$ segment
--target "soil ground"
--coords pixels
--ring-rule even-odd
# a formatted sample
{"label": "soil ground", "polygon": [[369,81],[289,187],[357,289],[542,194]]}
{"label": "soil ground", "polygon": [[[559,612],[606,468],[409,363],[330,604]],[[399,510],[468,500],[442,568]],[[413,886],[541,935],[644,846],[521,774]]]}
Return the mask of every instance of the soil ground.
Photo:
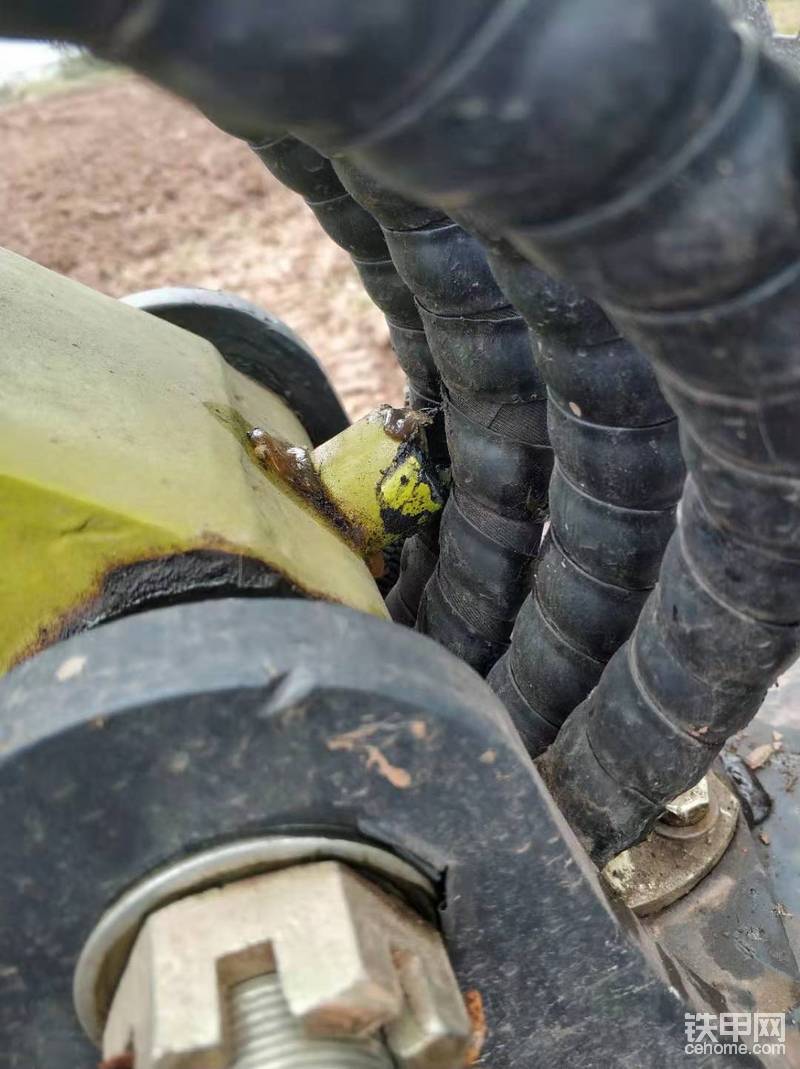
{"label": "soil ground", "polygon": [[391,350],[384,318],[370,302],[347,256],[331,242],[301,199],[278,184],[244,144],[224,135],[191,108],[133,76],[121,75],[0,109],[0,204],[0,244],[113,296],[165,285],[189,284],[231,291],[258,303],[286,321],[311,346],[325,366],[353,418],[382,402],[402,403],[404,379]]}
{"label": "soil ground", "polygon": [[800,0],[770,0],[769,5],[777,28],[780,32],[793,34],[800,32]]}

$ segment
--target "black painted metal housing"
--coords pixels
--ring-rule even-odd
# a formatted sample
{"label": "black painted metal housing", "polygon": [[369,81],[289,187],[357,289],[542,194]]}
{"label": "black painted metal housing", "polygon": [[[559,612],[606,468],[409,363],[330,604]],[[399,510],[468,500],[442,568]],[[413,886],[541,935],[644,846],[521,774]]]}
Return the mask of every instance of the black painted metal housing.
{"label": "black painted metal housing", "polygon": [[104,910],[139,880],[192,853],[220,844],[271,834],[326,835],[365,841],[398,853],[431,878],[439,891],[439,917],[460,985],[482,1007],[489,1028],[483,1059],[497,1069],[559,1065],[594,1066],[609,1050],[620,1050],[620,1066],[683,1066],[683,998],[695,998],[673,962],[665,963],[632,917],[615,916],[590,863],[565,826],[500,704],[476,674],[434,642],[406,629],[322,602],[273,600],[200,603],[141,614],[78,636],[27,661],[0,682],[0,804],[7,817],[0,825],[0,871],[0,912],[14,922],[0,926],[0,960],[6,964],[0,1001],[0,1067],[14,1069],[59,1065],[95,1069],[98,1053],[81,1033],[72,1005],[72,975],[79,952]]}

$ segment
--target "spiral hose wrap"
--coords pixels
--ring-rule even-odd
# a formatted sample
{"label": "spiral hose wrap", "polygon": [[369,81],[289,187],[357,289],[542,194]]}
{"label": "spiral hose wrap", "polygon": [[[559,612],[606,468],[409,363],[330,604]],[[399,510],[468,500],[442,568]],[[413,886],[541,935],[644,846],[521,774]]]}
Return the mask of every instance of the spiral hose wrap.
{"label": "spiral hose wrap", "polygon": [[395,264],[414,295],[441,381],[453,487],[441,521],[438,564],[423,594],[417,625],[484,675],[507,648],[514,620],[528,588],[531,562],[537,552],[547,508],[547,485],[553,460],[547,437],[545,392],[534,362],[526,325],[494,281],[485,252],[479,240],[434,209],[422,208],[388,191],[351,164],[337,160],[336,169],[349,191],[381,223]]}
{"label": "spiral hose wrap", "polygon": [[625,340],[597,305],[537,270],[507,243],[494,241],[490,261],[496,279],[530,325],[538,367],[547,386],[550,437],[556,461],[550,488],[550,525],[538,559],[533,590],[517,617],[510,650],[497,664],[488,679],[509,710],[530,752],[536,757],[552,743],[565,719],[595,686],[608,660],[630,635],[644,603],[657,578],[663,552],[674,527],[675,513],[685,474],[678,441],[677,423],[645,358]]}

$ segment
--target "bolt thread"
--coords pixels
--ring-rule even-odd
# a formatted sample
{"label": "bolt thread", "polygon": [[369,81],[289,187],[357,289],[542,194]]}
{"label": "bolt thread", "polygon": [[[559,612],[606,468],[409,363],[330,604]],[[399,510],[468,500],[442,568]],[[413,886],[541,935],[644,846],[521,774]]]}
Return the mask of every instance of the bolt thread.
{"label": "bolt thread", "polygon": [[230,993],[230,1000],[233,1055],[230,1069],[393,1069],[395,1064],[381,1039],[357,1039],[311,1038],[305,1035],[298,1020],[292,1016],[276,974],[264,974],[234,986]]}

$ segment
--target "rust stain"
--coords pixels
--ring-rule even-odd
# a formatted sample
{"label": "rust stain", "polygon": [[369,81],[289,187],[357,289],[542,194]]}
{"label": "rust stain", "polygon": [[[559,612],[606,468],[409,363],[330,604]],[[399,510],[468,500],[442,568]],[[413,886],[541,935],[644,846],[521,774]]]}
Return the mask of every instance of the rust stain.
{"label": "rust stain", "polygon": [[488,1035],[488,1028],[482,996],[478,990],[472,989],[465,993],[464,1000],[471,1027],[472,1038],[467,1053],[465,1065],[472,1066],[479,1060]]}
{"label": "rust stain", "polygon": [[413,720],[409,722],[409,728],[414,738],[421,741],[428,739],[428,728],[427,723],[423,720]]}
{"label": "rust stain", "polygon": [[384,424],[384,428],[388,436],[396,440],[403,442],[417,436],[422,427],[429,425],[433,422],[432,414],[412,409],[397,409],[385,404],[379,410]]}
{"label": "rust stain", "polygon": [[367,534],[361,525],[353,521],[331,497],[324,485],[314,464],[311,452],[304,447],[291,444],[258,427],[250,430],[247,437],[254,458],[265,472],[276,477],[307,504],[343,538],[359,555],[364,556],[368,542]]}
{"label": "rust stain", "polygon": [[[375,539],[363,523],[354,518],[325,486],[316,467],[312,451],[284,440],[259,427],[251,427],[241,434],[242,419],[237,413],[222,415],[215,410],[215,415],[231,428],[250,456],[269,477],[277,479],[337,533],[360,556],[366,560],[374,577],[382,578],[385,566],[382,553],[371,553]],[[396,409],[384,404],[377,412],[386,436],[402,444],[393,461],[378,479],[378,489],[384,476],[409,456],[417,456],[432,494],[443,504],[443,492],[431,469],[422,429],[433,421],[432,413],[409,409]],[[401,511],[383,506],[381,513],[387,535],[400,536],[429,521],[431,517],[407,516]]]}
{"label": "rust stain", "polygon": [[254,455],[263,466],[275,472],[298,493],[305,497],[313,498],[320,493],[325,493],[309,450],[304,447],[291,444],[260,428],[254,428],[247,434]]}
{"label": "rust stain", "polygon": [[111,1057],[103,1061],[98,1064],[98,1069],[134,1069],[134,1057],[132,1051],[127,1053]]}
{"label": "rust stain", "polygon": [[368,566],[371,574],[375,579],[379,579],[383,578],[386,572],[386,566],[383,550],[379,550],[374,553],[369,555],[366,560]]}

